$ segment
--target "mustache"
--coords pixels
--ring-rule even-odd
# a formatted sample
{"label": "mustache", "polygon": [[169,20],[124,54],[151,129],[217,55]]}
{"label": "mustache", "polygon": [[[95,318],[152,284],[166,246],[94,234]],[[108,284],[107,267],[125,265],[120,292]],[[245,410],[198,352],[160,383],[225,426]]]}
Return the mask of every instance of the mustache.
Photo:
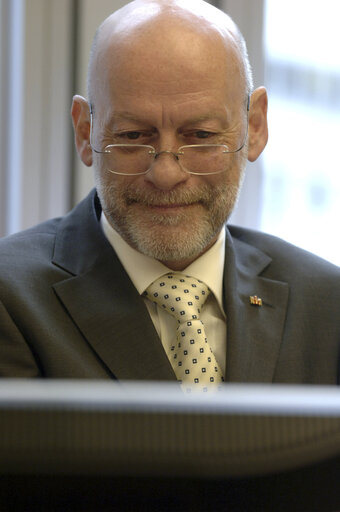
{"label": "mustache", "polygon": [[182,189],[168,191],[152,190],[141,190],[135,187],[132,191],[128,189],[123,193],[123,197],[127,205],[138,203],[145,206],[169,206],[181,204],[182,205],[187,205],[195,203],[210,204],[216,196],[216,191],[213,191],[212,187],[204,185],[196,189]]}

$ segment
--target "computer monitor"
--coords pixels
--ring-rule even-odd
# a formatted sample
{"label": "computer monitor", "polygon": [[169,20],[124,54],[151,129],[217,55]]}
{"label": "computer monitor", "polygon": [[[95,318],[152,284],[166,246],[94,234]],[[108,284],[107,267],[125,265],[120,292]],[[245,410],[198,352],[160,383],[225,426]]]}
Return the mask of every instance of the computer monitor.
{"label": "computer monitor", "polygon": [[340,511],[340,391],[335,387],[225,384],[219,392],[184,394],[176,383],[118,382],[101,381],[1,380],[0,385],[0,511],[25,510],[103,511],[108,510],[154,511],[283,510]]}

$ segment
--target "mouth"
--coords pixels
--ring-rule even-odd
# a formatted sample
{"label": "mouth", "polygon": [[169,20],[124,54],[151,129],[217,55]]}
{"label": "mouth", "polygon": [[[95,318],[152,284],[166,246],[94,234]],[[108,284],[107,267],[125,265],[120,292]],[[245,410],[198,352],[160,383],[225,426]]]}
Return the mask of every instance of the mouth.
{"label": "mouth", "polygon": [[197,203],[179,203],[177,204],[151,204],[145,205],[148,207],[154,209],[164,209],[169,210],[173,209],[184,208],[196,205]]}
{"label": "mouth", "polygon": [[197,201],[199,202],[187,203],[156,204],[152,204],[136,203],[144,209],[148,210],[151,212],[162,214],[169,214],[167,215],[182,213],[186,210],[190,209],[194,207],[201,206],[201,202]]}
{"label": "mouth", "polygon": [[171,219],[177,216],[184,218],[191,213],[201,209],[206,210],[210,209],[209,202],[210,196],[209,191],[202,188],[196,191],[172,191],[161,193],[156,193],[153,191],[138,191],[140,190],[127,191],[124,198],[125,202],[127,208],[131,208],[140,214],[150,215],[156,218],[158,216]]}

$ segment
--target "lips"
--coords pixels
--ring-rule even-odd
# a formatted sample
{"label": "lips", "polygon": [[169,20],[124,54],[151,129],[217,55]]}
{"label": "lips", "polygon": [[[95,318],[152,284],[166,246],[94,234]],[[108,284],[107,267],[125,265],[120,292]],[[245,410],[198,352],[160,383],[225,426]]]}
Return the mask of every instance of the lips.
{"label": "lips", "polygon": [[190,203],[186,204],[151,204],[147,205],[148,207],[153,208],[167,209],[180,208],[191,206],[192,206],[198,203]]}
{"label": "lips", "polygon": [[146,201],[145,199],[133,198],[135,199],[129,198],[127,201],[128,205],[137,204],[148,207],[153,208],[174,208],[185,207],[200,203],[201,203],[201,201],[179,202],[166,202],[166,203],[151,201],[153,200]]}
{"label": "lips", "polygon": [[169,226],[172,225],[176,225],[180,222],[188,221],[188,218],[197,213],[198,215],[199,208],[203,208],[201,202],[179,203],[161,203],[155,204],[136,201],[134,204],[130,205],[131,213],[134,211],[134,216],[151,220],[152,223],[160,224]]}
{"label": "lips", "polygon": [[141,207],[144,212],[148,211],[152,214],[169,215],[169,216],[176,215],[184,215],[184,212],[189,212],[192,208],[202,206],[202,203],[198,201],[199,202],[182,203],[168,204],[155,204],[135,203],[140,207]]}

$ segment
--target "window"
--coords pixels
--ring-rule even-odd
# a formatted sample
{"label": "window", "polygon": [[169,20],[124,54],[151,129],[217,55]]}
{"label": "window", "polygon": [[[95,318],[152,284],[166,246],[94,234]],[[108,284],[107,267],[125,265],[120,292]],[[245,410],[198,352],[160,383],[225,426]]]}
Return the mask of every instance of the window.
{"label": "window", "polygon": [[338,26],[340,15],[340,2],[336,0],[282,0],[267,0],[265,6],[265,34],[266,84],[269,94],[269,119],[270,137],[264,156],[263,205],[260,229],[274,234],[340,265],[340,166],[337,151],[340,133],[340,32]]}

